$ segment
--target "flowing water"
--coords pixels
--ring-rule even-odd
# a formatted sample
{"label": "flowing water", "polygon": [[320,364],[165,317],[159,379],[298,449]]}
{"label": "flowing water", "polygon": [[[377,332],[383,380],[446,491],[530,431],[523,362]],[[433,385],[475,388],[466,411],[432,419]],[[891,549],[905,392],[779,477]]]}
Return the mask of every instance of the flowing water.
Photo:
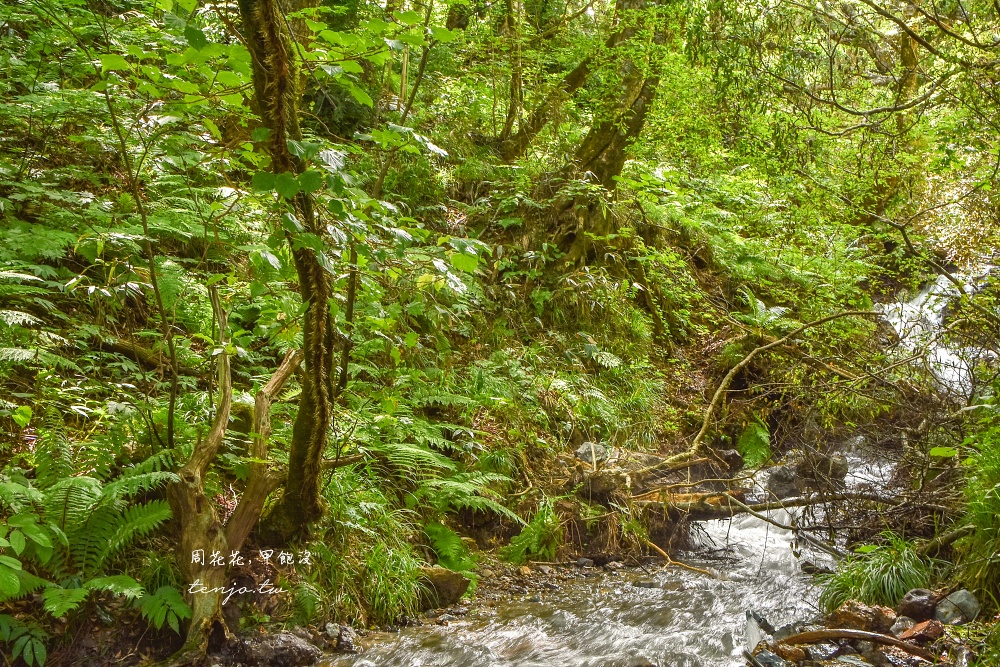
{"label": "flowing water", "polygon": [[[755,610],[777,625],[814,616],[818,592],[810,578],[800,572],[792,544],[792,535],[750,516],[701,523],[699,534],[705,548],[725,557],[693,556],[685,561],[721,574],[711,577],[677,567],[655,570],[652,576],[641,572],[611,572],[567,582],[558,590],[539,597],[517,596],[493,609],[478,609],[447,627],[432,625],[403,629],[399,634],[377,636],[362,655],[333,659],[328,665],[360,667],[390,666],[435,667],[633,667],[655,665],[666,667],[727,667],[745,664],[740,656],[744,646],[743,633],[747,609]],[[655,581],[655,588],[634,586],[639,580],[646,586]],[[820,560],[822,556],[809,554],[810,560]],[[780,521],[789,517],[774,515]]]}
{"label": "flowing water", "polygon": [[944,274],[927,285],[911,299],[882,305],[881,310],[885,319],[893,328],[899,337],[902,351],[907,355],[924,351],[923,363],[942,391],[958,398],[967,398],[972,384],[972,375],[975,365],[984,358],[985,351],[970,347],[952,348],[941,339],[949,307],[964,293],[968,295],[974,294],[984,283],[994,267],[987,267],[975,274],[959,274],[954,277],[962,286],[962,290]]}

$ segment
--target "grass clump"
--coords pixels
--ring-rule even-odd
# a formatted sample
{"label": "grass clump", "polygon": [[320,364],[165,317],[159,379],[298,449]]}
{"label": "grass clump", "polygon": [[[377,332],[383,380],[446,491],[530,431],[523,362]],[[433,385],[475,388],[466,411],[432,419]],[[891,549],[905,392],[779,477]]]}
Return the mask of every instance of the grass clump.
{"label": "grass clump", "polygon": [[912,544],[891,532],[883,532],[882,536],[885,542],[879,545],[867,545],[859,549],[859,553],[845,560],[835,574],[822,576],[824,588],[819,601],[822,608],[828,612],[835,610],[848,600],[855,599],[868,604],[895,606],[906,592],[914,588],[926,588],[930,584],[933,574],[933,563],[918,553]]}

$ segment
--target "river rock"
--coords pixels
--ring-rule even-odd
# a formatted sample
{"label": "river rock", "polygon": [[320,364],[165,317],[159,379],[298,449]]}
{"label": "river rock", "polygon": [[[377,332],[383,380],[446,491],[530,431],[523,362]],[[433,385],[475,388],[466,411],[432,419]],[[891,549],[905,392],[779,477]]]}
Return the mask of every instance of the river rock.
{"label": "river rock", "polygon": [[898,637],[903,632],[913,627],[917,623],[914,619],[907,616],[898,616],[896,621],[889,630],[891,634]]}
{"label": "river rock", "polygon": [[788,466],[776,466],[770,469],[767,484],[767,490],[774,496],[780,499],[801,496],[804,491],[804,485],[802,477],[798,475],[792,467]]}
{"label": "river rock", "polygon": [[948,625],[960,624],[972,621],[978,616],[981,606],[975,596],[969,590],[963,589],[951,594],[938,603],[934,616],[936,620]]}
{"label": "river rock", "polygon": [[820,662],[833,659],[840,651],[840,647],[836,644],[829,641],[809,645],[806,649],[809,659]]}
{"label": "river rock", "polygon": [[455,603],[466,593],[471,581],[461,574],[438,566],[420,568],[420,581],[424,587],[420,600],[420,607],[421,611],[449,606]]}
{"label": "river rock", "polygon": [[592,465],[605,461],[610,457],[611,449],[607,446],[589,441],[582,443],[575,453],[576,457],[581,460]]}
{"label": "river rock", "polygon": [[633,582],[633,586],[639,588],[644,588],[649,589],[660,588],[659,584],[654,580],[648,579],[641,579]]}
{"label": "river rock", "polygon": [[763,667],[790,667],[790,663],[785,660],[776,654],[768,650],[762,650],[754,655],[758,663]]}
{"label": "river rock", "polygon": [[898,607],[898,611],[899,615],[911,618],[918,622],[930,619],[934,616],[935,610],[937,604],[935,595],[930,590],[918,588],[907,592],[902,599]]}
{"label": "river rock", "polygon": [[267,665],[274,667],[301,667],[315,664],[322,656],[320,649],[303,639],[289,632],[284,632],[253,639],[244,644],[242,648],[242,660],[248,664]]}
{"label": "river rock", "polygon": [[594,567],[594,562],[591,558],[581,557],[576,561],[576,566],[581,568],[590,567]]}
{"label": "river rock", "polygon": [[855,667],[871,667],[870,663],[856,655],[843,655],[836,658],[836,662],[841,663]]}
{"label": "river rock", "polygon": [[844,481],[849,470],[849,463],[845,457],[838,455],[833,455],[817,452],[808,452],[796,457],[793,462],[794,471],[803,479],[815,482],[831,481],[839,483]]}
{"label": "river rock", "polygon": [[921,622],[904,631],[899,635],[899,639],[904,640],[912,640],[920,642],[926,642],[935,640],[944,635],[944,628],[941,622],[933,619]]}
{"label": "river rock", "polygon": [[779,643],[774,646],[774,652],[783,659],[793,663],[797,663],[806,659],[807,655],[806,650],[800,646],[781,644]]}
{"label": "river rock", "polygon": [[[360,652],[358,645],[358,637],[353,628],[347,625],[341,625],[338,630],[336,640],[336,648],[337,652],[352,653]],[[327,631],[329,635],[329,627]]]}
{"label": "river rock", "polygon": [[849,600],[827,617],[827,626],[836,628],[852,629],[883,633],[888,631],[896,620],[896,615],[894,611],[886,607],[865,605],[857,600]]}

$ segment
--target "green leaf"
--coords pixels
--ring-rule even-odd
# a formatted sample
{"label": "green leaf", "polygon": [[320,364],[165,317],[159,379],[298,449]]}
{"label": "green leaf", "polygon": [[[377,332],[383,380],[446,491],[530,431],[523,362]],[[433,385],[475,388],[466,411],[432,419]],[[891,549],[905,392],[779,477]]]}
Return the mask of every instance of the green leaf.
{"label": "green leaf", "polygon": [[26,540],[24,535],[20,530],[11,531],[9,543],[14,552],[19,555],[24,551],[26,544]]}
{"label": "green leaf", "polygon": [[17,595],[20,590],[20,582],[15,570],[5,566],[0,566],[0,599],[8,599]]}
{"label": "green leaf", "polygon": [[956,456],[959,453],[957,447],[937,446],[930,449],[928,453],[930,457],[944,458],[948,458]]}
{"label": "green leaf", "polygon": [[32,414],[32,409],[28,406],[20,406],[12,413],[12,418],[18,426],[22,428],[22,429],[27,427],[31,420]]}
{"label": "green leaf", "polygon": [[12,557],[4,555],[0,555],[0,565],[4,565],[14,570],[22,570],[22,565],[20,561]]}
{"label": "green leaf", "polygon": [[197,50],[201,50],[208,45],[208,41],[201,29],[190,24],[188,24],[184,30],[184,36],[190,46]]}
{"label": "green leaf", "polygon": [[290,199],[300,192],[300,188],[299,183],[295,175],[289,172],[285,172],[275,176],[274,188],[280,196],[286,199]]}
{"label": "green leaf", "polygon": [[274,190],[276,181],[275,174],[267,172],[255,172],[252,178],[252,188],[257,191],[266,192]]}
{"label": "green leaf", "polygon": [[351,94],[357,102],[369,107],[373,107],[373,100],[366,92],[357,86],[352,85],[348,88]]}
{"label": "green leaf", "polygon": [[298,176],[298,185],[301,191],[308,193],[316,191],[323,187],[324,177],[323,173],[317,170],[308,170]]}
{"label": "green leaf", "polygon": [[422,20],[421,16],[418,12],[411,10],[401,12],[393,12],[393,16],[404,25],[414,25],[419,24]]}
{"label": "green leaf", "polygon": [[468,273],[474,273],[478,266],[479,260],[477,256],[459,252],[454,252],[449,257],[449,261],[452,266],[461,271]]}
{"label": "green leaf", "polygon": [[103,54],[99,56],[103,72],[126,70],[130,70],[130,65],[126,59],[120,55],[116,54]]}
{"label": "green leaf", "polygon": [[90,590],[104,590],[114,594],[123,596],[129,599],[137,599],[142,598],[145,592],[141,584],[131,577],[124,575],[113,575],[115,576],[99,577],[90,580],[83,585]]}
{"label": "green leaf", "polygon": [[318,143],[297,141],[293,140],[287,140],[286,144],[289,152],[303,160],[308,160],[314,157],[319,151],[322,146]]}
{"label": "green leaf", "polygon": [[37,544],[44,547],[51,547],[51,541],[48,535],[42,527],[34,523],[30,523],[23,526],[21,529],[27,537]]}
{"label": "green leaf", "polygon": [[430,30],[432,38],[437,41],[443,43],[448,43],[453,41],[459,37],[460,33],[457,31],[453,31],[446,28],[436,26],[432,26]]}

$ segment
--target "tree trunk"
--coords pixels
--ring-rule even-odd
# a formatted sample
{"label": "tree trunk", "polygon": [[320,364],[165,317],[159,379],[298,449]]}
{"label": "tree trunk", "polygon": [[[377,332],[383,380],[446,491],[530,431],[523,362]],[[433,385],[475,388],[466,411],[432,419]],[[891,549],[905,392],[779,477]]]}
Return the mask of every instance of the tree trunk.
{"label": "tree trunk", "polygon": [[[593,54],[587,57],[565,76],[559,84],[546,95],[516,132],[511,137],[502,136],[500,149],[501,157],[507,162],[511,162],[522,156],[527,150],[535,138],[553,118],[566,100],[570,98],[588,79],[597,54]],[[635,35],[637,26],[630,24],[624,28],[612,34],[604,44],[603,49],[610,50]],[[619,0],[615,10],[619,12],[640,8],[644,5],[645,0]]]}
{"label": "tree trunk", "polygon": [[[573,167],[575,172],[600,185],[610,192],[615,190],[617,183],[615,179],[621,172],[625,162],[627,147],[640,136],[648,110],[654,100],[659,80],[656,76],[642,77],[637,71],[623,81],[622,90],[625,105],[621,113],[607,118],[593,126],[576,153],[576,158]],[[561,245],[569,245],[566,261],[573,264],[586,260],[591,248],[591,237],[609,235],[613,230],[612,217],[601,196],[581,195],[564,204],[555,206],[564,210],[572,209],[576,225],[562,241]]]}
{"label": "tree trunk", "polygon": [[[331,277],[322,267],[313,250],[296,242],[296,232],[286,232],[299,282],[299,291],[306,310],[303,321],[303,356],[305,369],[301,396],[290,445],[288,473],[283,497],[268,518],[269,535],[272,540],[285,541],[321,516],[321,463],[332,423],[333,405],[334,325],[328,304],[333,294]],[[298,121],[299,90],[296,63],[287,28],[276,0],[239,0],[245,38],[252,57],[255,110],[270,133],[266,146],[271,158],[271,172],[300,174],[304,169],[302,162],[288,151],[287,141],[301,139]],[[312,199],[305,193],[298,193],[290,204],[305,233],[323,238],[327,235],[314,214]]]}
{"label": "tree trunk", "polygon": [[[178,654],[180,662],[187,663],[204,654],[210,634],[217,627],[228,633],[221,612],[221,594],[211,589],[220,589],[225,585],[226,568],[209,566],[209,557],[214,552],[229,556],[223,527],[213,504],[204,492],[204,478],[222,443],[228,423],[232,401],[232,390],[230,366],[226,346],[227,317],[221,307],[216,289],[212,287],[210,294],[220,332],[219,341],[224,350],[216,357],[219,380],[219,399],[213,424],[205,438],[197,442],[190,458],[178,472],[179,480],[168,487],[168,498],[175,518],[180,524],[177,561],[185,582],[194,585],[201,584],[203,588],[188,595],[192,609],[192,617],[184,646]],[[198,561],[192,556],[199,552],[202,556]]]}

